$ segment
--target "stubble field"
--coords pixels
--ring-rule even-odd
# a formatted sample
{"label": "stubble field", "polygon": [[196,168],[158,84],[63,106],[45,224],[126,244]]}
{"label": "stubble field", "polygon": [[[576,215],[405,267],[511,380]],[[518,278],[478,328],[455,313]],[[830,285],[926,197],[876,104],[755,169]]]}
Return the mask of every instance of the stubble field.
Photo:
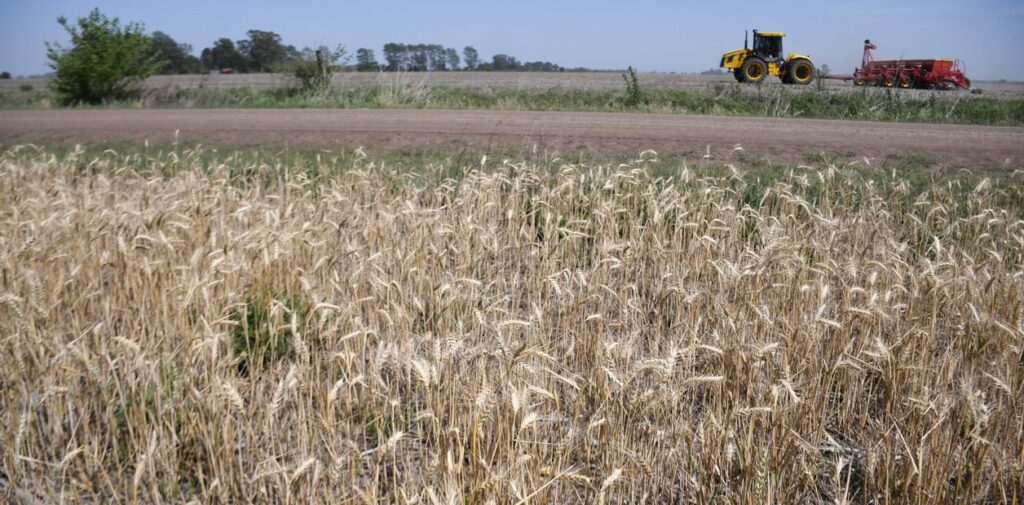
{"label": "stubble field", "polygon": [[[474,89],[519,90],[570,89],[577,90],[618,90],[624,86],[621,72],[426,72],[406,74],[408,79],[420,82],[427,86],[444,86]],[[154,76],[147,80],[146,89],[156,92],[171,92],[175,90],[248,88],[265,89],[283,88],[297,85],[298,81],[287,74],[268,74],[179,75]],[[697,91],[705,91],[716,86],[737,84],[731,75],[710,76],[668,73],[642,73],[638,76],[642,85],[653,88],[666,88]],[[984,91],[984,96],[1012,99],[1024,99],[1024,82],[984,81],[978,80],[973,84]],[[375,85],[393,78],[393,74],[381,74],[370,72],[348,72],[337,75],[334,80],[335,87],[363,87]],[[36,89],[44,89],[49,81],[44,78],[0,80],[0,91],[13,90],[23,85],[29,85]],[[932,93],[928,91],[896,90],[903,95],[912,96],[965,97],[967,92]],[[827,80],[823,82],[828,89],[854,91],[859,89],[848,82]],[[785,87],[790,90],[810,90],[815,87],[784,86],[775,79],[769,79],[764,83],[767,88]],[[755,91],[757,86],[742,86],[745,91]]]}
{"label": "stubble field", "polygon": [[323,152],[298,161],[178,148],[121,154],[18,147],[0,154],[0,420],[4,425],[0,491],[17,501],[266,503],[888,503],[1021,502],[1024,470],[1024,196],[1018,173],[993,180],[958,174],[938,179],[824,161],[771,177],[736,166],[712,171],[684,164],[667,166],[649,151],[622,166],[561,160],[440,162],[413,167],[380,163],[358,151],[344,156]]}

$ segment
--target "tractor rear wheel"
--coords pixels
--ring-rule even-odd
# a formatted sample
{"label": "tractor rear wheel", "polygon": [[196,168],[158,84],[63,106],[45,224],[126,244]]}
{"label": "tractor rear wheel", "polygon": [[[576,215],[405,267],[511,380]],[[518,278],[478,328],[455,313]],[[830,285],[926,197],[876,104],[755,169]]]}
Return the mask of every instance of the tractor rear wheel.
{"label": "tractor rear wheel", "polygon": [[767,74],[767,65],[763,60],[756,58],[750,56],[744,63],[740,69],[743,80],[742,82],[753,83],[759,83],[763,81]]}
{"label": "tractor rear wheel", "polygon": [[786,73],[789,79],[790,83],[800,85],[806,85],[813,81],[815,72],[814,65],[808,60],[803,58],[794,60],[787,65]]}

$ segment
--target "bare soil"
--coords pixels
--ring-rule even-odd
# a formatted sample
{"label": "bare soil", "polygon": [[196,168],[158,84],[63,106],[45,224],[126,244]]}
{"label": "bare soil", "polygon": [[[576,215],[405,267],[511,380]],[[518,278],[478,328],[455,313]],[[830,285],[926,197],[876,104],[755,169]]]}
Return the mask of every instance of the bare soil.
{"label": "bare soil", "polygon": [[85,109],[77,110],[0,110],[0,145],[32,143],[67,145],[79,143],[196,141],[212,145],[246,146],[279,145],[313,148],[348,148],[360,146],[372,154],[415,149],[523,149],[551,154],[574,155],[581,152],[602,156],[630,155],[646,149],[703,160],[706,156],[718,161],[749,157],[778,163],[800,161],[810,154],[821,153],[880,159],[891,156],[928,156],[946,168],[1018,168],[1024,166],[1024,128],[792,119],[607,113],[415,110],[220,109]]}

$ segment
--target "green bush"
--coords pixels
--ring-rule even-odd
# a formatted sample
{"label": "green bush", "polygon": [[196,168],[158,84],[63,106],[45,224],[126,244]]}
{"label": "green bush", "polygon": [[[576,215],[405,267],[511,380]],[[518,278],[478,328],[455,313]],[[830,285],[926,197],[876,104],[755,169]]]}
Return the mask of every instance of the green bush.
{"label": "green bush", "polygon": [[314,52],[314,59],[300,59],[292,63],[293,67],[292,73],[300,82],[302,91],[324,94],[329,90],[334,72],[345,67],[348,59],[348,53],[343,45],[339,45],[333,52],[323,45]]}
{"label": "green bush", "polygon": [[625,81],[626,89],[626,95],[622,103],[627,107],[635,108],[649,103],[648,99],[638,80],[636,71],[630,66],[628,69],[628,75],[624,73],[623,77]]}
{"label": "green bush", "polygon": [[71,48],[65,48],[55,43],[47,43],[47,56],[56,74],[51,86],[62,102],[66,104],[97,104],[112,100],[120,100],[137,97],[140,93],[142,81],[157,71],[162,63],[154,57],[150,47],[151,42],[139,23],[129,23],[122,28],[117,18],[108,18],[94,8],[87,17],[79,18],[75,25],[70,24],[63,16],[57,19],[71,37]]}
{"label": "green bush", "polygon": [[323,91],[330,87],[331,74],[330,67],[323,65],[317,61],[307,61],[303,60],[295,63],[293,74],[300,82],[300,86],[303,91]]}

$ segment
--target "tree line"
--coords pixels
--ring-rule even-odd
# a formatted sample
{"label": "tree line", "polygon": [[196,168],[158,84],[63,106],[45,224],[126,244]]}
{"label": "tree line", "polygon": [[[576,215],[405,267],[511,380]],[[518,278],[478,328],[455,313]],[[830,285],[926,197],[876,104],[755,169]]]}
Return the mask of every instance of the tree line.
{"label": "tree line", "polygon": [[[153,32],[149,39],[153,56],[162,63],[157,73],[166,74],[204,73],[212,71],[235,73],[264,72],[291,72],[303,62],[314,61],[316,52],[327,48],[298,48],[284,43],[280,35],[272,31],[248,30],[246,39],[234,41],[227,37],[219,38],[195,56],[191,45],[177,42],[169,35],[160,31]],[[496,54],[488,61],[481,61],[479,53],[473,46],[466,46],[461,50],[437,44],[386,43],[383,48],[383,62],[378,62],[375,51],[369,48],[357,48],[354,64],[342,45],[331,52],[337,55],[336,64],[343,69],[363,72],[396,71],[522,71],[557,72],[566,70],[555,63],[543,61],[522,62],[510,55]]]}
{"label": "tree line", "polygon": [[[46,42],[49,65],[55,72],[51,87],[65,104],[100,103],[140,96],[142,80],[153,74],[178,74],[208,72],[289,72],[299,79],[304,90],[317,91],[329,88],[332,73],[339,70],[374,71],[442,71],[465,70],[492,71],[562,71],[562,67],[549,62],[521,62],[514,57],[503,54],[494,55],[489,62],[482,62],[475,47],[467,46],[461,52],[438,44],[409,44],[389,43],[384,46],[384,63],[378,63],[372,48],[357,49],[355,65],[351,65],[351,58],[343,45],[333,50],[324,47],[299,49],[283,43],[281,36],[271,31],[249,30],[246,38],[236,42],[222,37],[195,57],[190,45],[177,42],[165,32],[145,33],[142,24],[132,22],[122,25],[118,18],[109,18],[94,8],[88,15],[73,22],[62,16],[57,21],[69,35],[70,45],[66,47],[56,42]],[[0,78],[10,78],[5,72]]]}
{"label": "tree line", "polygon": [[458,70],[481,71],[547,71],[551,72],[564,71],[563,67],[550,62],[521,62],[514,57],[503,54],[495,54],[489,62],[481,62],[478,51],[472,46],[465,46],[460,54],[455,48],[447,48],[439,44],[416,44],[388,43],[383,46],[384,64],[377,63],[373,49],[363,48],[357,49],[355,71],[449,71]]}

